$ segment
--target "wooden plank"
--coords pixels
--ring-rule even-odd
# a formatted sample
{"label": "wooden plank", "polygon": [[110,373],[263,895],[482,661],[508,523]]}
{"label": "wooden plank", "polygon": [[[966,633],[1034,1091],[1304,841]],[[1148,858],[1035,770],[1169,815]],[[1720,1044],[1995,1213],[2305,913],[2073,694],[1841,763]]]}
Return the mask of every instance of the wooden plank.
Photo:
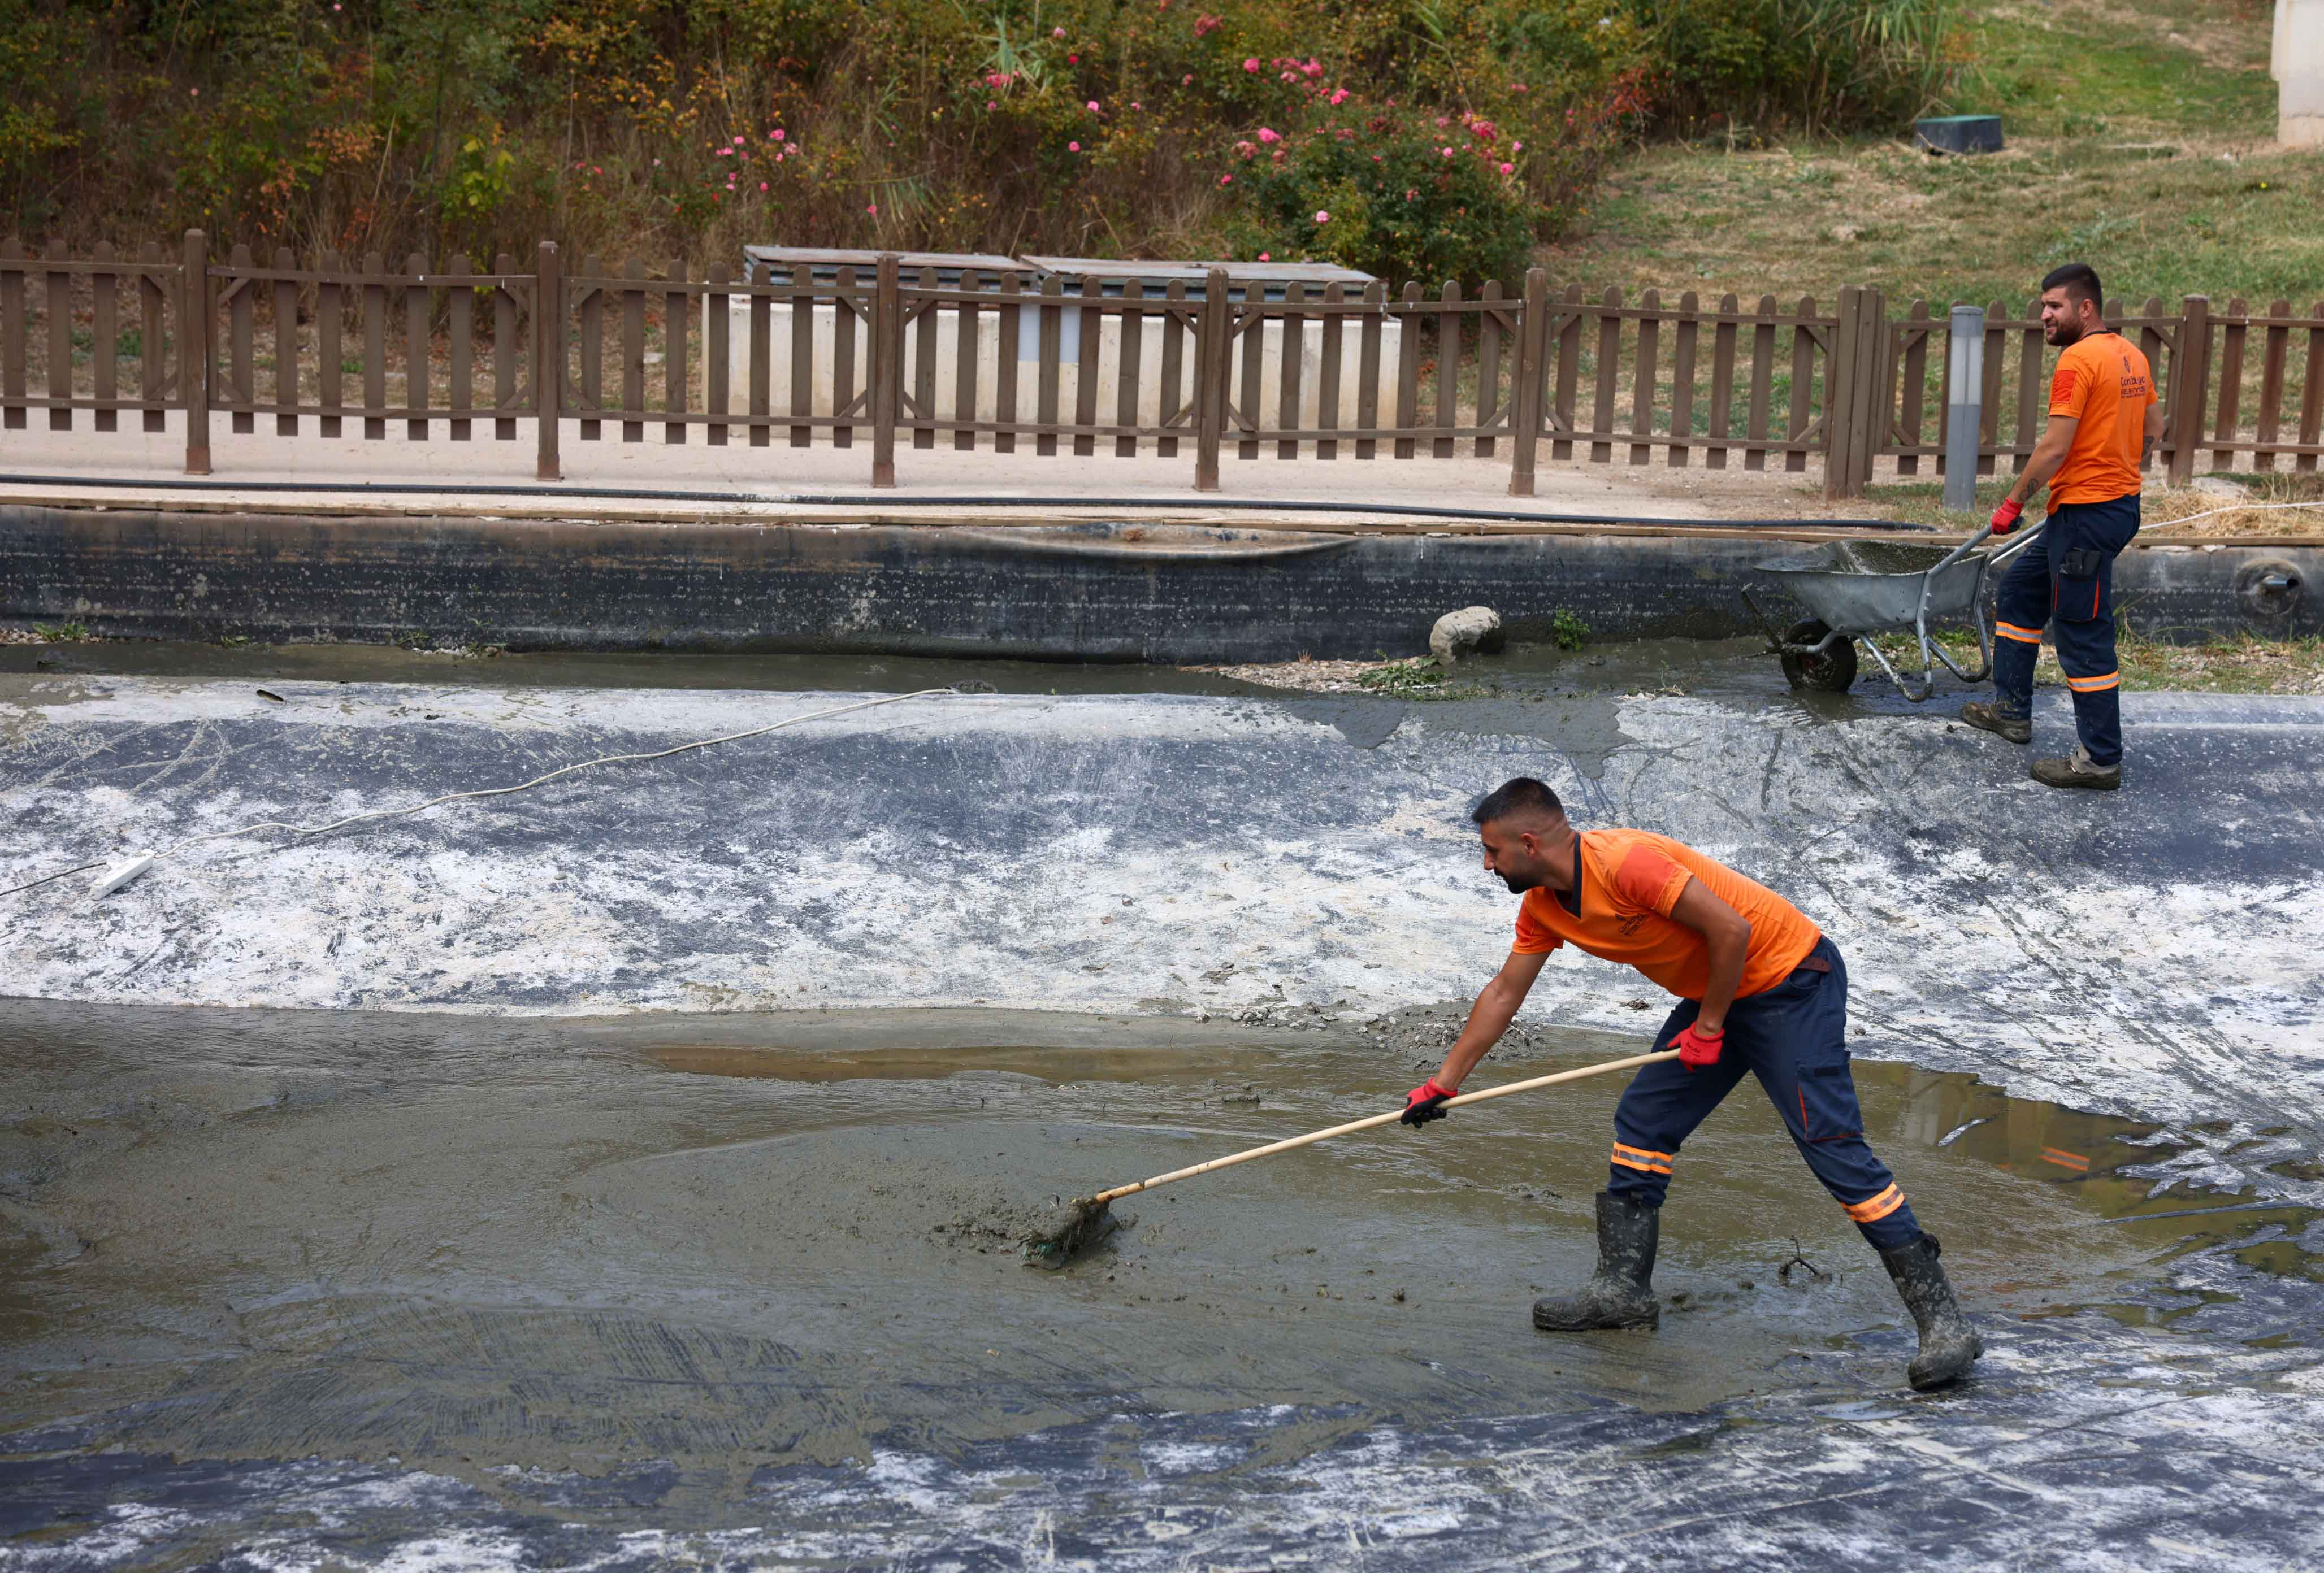
{"label": "wooden plank", "polygon": [[[2149,365],[2151,380],[2158,398],[2167,403],[2171,384],[2165,373],[2163,358],[2164,336],[2159,326],[2150,319],[2139,330],[2139,346]],[[2157,445],[2155,452],[2147,455],[2141,469],[2150,469],[2156,459],[2168,454],[2171,439],[2167,425],[2164,436]],[[2149,297],[2139,315],[2149,319],[2160,318],[2164,313],[2161,299]]]}
{"label": "wooden plank", "polygon": [[[753,292],[749,300],[747,393],[752,447],[770,446],[772,428],[765,418],[771,414],[771,298]],[[748,282],[755,286],[770,281],[765,264],[753,262],[747,271]]]}
{"label": "wooden plank", "polygon": [[[107,271],[91,274],[93,397],[102,401],[117,398],[118,308],[119,277]],[[100,433],[118,430],[118,410],[100,409],[95,412],[94,428]],[[94,260],[103,263],[114,263],[117,253],[110,242],[99,242],[94,251]]]}
{"label": "wooden plank", "polygon": [[[604,406],[603,370],[605,292],[602,286],[584,285],[585,293],[580,310],[579,395],[582,408],[593,413]],[[583,419],[579,424],[579,437],[584,440],[599,440],[603,424],[596,419]],[[594,255],[583,260],[582,271],[584,279],[601,279],[604,276],[601,261]]]}
{"label": "wooden plank", "polygon": [[[1185,326],[1180,313],[1186,297],[1185,281],[1173,278],[1166,286],[1165,298],[1175,308],[1166,310],[1161,331],[1161,359],[1158,410],[1162,425],[1170,426],[1177,414],[1190,404],[1185,390]],[[1162,457],[1175,457],[1178,450],[1178,437],[1166,435],[1157,440],[1157,454]]]}
{"label": "wooden plank", "polygon": [[1697,293],[1689,290],[1682,295],[1680,306],[1682,317],[1675,327],[1670,424],[1671,442],[1667,450],[1667,464],[1672,467],[1688,467],[1692,446],[1693,398],[1699,327],[1694,317],[1700,307]]}
{"label": "wooden plank", "polygon": [[901,400],[904,328],[899,258],[894,253],[881,253],[878,260],[872,317],[872,366],[866,386],[872,419],[872,484],[875,489],[892,488],[898,483],[894,460],[896,427]]}
{"label": "wooden plank", "polygon": [[[624,285],[621,291],[621,336],[622,412],[626,416],[642,413],[645,408],[644,356],[645,330],[644,315],[646,271],[642,261],[633,255],[625,262],[622,271]],[[622,439],[624,443],[643,442],[644,421],[629,418],[622,422]]]}
{"label": "wooden plank", "polygon": [[[229,327],[228,354],[230,398],[240,403],[255,402],[253,290],[244,288],[233,291],[228,305]],[[254,265],[250,246],[236,244],[230,253],[230,266],[238,273]],[[232,412],[231,430],[239,435],[254,433],[254,415],[246,409]],[[54,341],[59,313],[54,310],[55,289],[53,274],[51,286],[52,352],[50,361],[52,383],[55,376]],[[52,412],[52,429],[56,418],[66,412]],[[64,317],[69,325],[69,310]]]}
{"label": "wooden plank", "polygon": [[[1499,316],[1490,308],[1479,316],[1479,367],[1475,424],[1480,427],[1490,426],[1502,410],[1500,382],[1503,329]],[[1489,279],[1482,287],[1480,298],[1490,307],[1499,305],[1504,295],[1499,281]],[[1492,457],[1496,451],[1496,438],[1489,437],[1476,438],[1474,452],[1478,457]]]}
{"label": "wooden plank", "polygon": [[[1059,276],[1052,272],[1043,280],[1040,292],[1043,302],[1038,308],[1038,358],[1037,365],[1037,421],[1053,428],[1058,421],[1062,354],[1062,308],[1063,282]],[[1058,451],[1055,432],[1043,432],[1036,437],[1036,453],[1041,456],[1052,456]]]}
{"label": "wooden plank", "polygon": [[[913,380],[913,396],[921,419],[934,419],[939,316],[941,306],[927,303],[916,320]],[[940,288],[941,281],[934,266],[922,266],[915,278],[916,288],[931,290]],[[912,445],[916,449],[933,449],[936,435],[931,428],[921,428],[913,431]]]}
{"label": "wooden plank", "polygon": [[1228,353],[1232,318],[1225,272],[1215,266],[1206,272],[1196,343],[1194,419],[1196,430],[1195,490],[1213,492],[1220,488],[1220,452],[1223,428]]}
{"label": "wooden plank", "polygon": [[2016,435],[2015,441],[2020,450],[2014,457],[2014,469],[2021,474],[2030,461],[2030,451],[2047,426],[2047,383],[2044,374],[2044,334],[2038,324],[2019,330],[2020,346]]}
{"label": "wooden plank", "polygon": [[[858,318],[846,301],[849,293],[858,287],[861,276],[854,265],[844,265],[835,271],[835,282],[842,297],[834,300],[833,383],[835,417],[856,398],[857,331]],[[854,426],[843,423],[831,428],[831,444],[837,448],[852,448]],[[876,352],[876,346],[867,342],[864,347],[866,360]]]}
{"label": "wooden plank", "polygon": [[[493,401],[496,409],[508,409],[520,396],[519,346],[521,341],[517,299],[507,285],[493,288]],[[517,436],[516,418],[504,415],[494,418],[494,438],[498,441],[513,441]],[[494,257],[493,272],[504,275],[516,271],[515,258],[504,253]]]}
{"label": "wooden plank", "polygon": [[[956,307],[954,419],[965,422],[976,419],[979,380],[980,311],[977,303],[962,301]],[[975,430],[965,428],[954,432],[954,451],[974,451],[977,437]]]}
{"label": "wooden plank", "polygon": [[[452,409],[475,408],[475,386],[472,335],[475,305],[473,286],[455,285],[447,290],[450,383],[447,404]],[[471,441],[471,420],[456,417],[449,422],[451,441]],[[471,272],[467,256],[455,253],[445,271],[456,277]]]}
{"label": "wooden plank", "polygon": [[[1618,373],[1622,319],[1618,310],[1598,313],[1597,363],[1597,383],[1591,430],[1600,438],[1591,443],[1589,462],[1604,464],[1611,462],[1612,444],[1604,438],[1613,428]],[[1618,308],[1623,301],[1620,288],[1609,286],[1602,299],[1602,306]]]}
{"label": "wooden plank", "polygon": [[2007,330],[1999,325],[2015,317],[2014,308],[2002,300],[1988,303],[1980,402],[1981,415],[1979,474],[1987,475],[1997,473],[1997,455],[1990,450],[1997,447]]}
{"label": "wooden plank", "polygon": [[[1932,333],[1929,303],[1923,299],[1915,299],[1907,309],[1904,332],[1908,341],[1902,354],[1900,409],[1896,426],[1906,446],[1918,446],[1924,440],[1924,391],[1928,354]],[[1899,477],[1919,474],[1920,461],[1917,454],[1902,454],[1896,462]],[[1799,380],[1795,368],[1795,388]]]}
{"label": "wooden plank", "polygon": [[[2299,441],[2304,447],[2314,448],[2324,437],[2324,299],[2315,303],[2310,314],[2311,320],[2320,325],[2309,329],[2303,389],[2299,422]],[[2317,468],[2317,454],[2309,451],[2297,456],[2294,468],[2301,473],[2314,473]]]}
{"label": "wooden plank", "polygon": [[[2265,328],[2256,437],[2261,446],[2277,442],[2281,430],[2282,400],[2289,345],[2289,327],[2279,322]],[[2272,471],[2275,468],[2275,454],[2264,451],[2255,454],[2255,470]],[[2289,300],[2278,299],[2271,306],[2270,316],[2279,319],[2287,318],[2292,311]]]}
{"label": "wooden plank", "polygon": [[183,238],[179,284],[181,336],[185,341],[180,350],[180,392],[184,407],[185,455],[183,464],[187,474],[208,474],[212,467],[210,419],[216,361],[215,335],[216,307],[206,233],[189,229]]}
{"label": "wooden plank", "polygon": [[[72,354],[70,333],[74,314],[72,303],[72,273],[53,270],[46,274],[44,297],[49,326],[49,352],[47,357],[47,389],[51,400],[69,400],[72,396]],[[49,410],[50,429],[69,431],[72,428],[72,410],[52,405]],[[51,239],[47,248],[48,257],[60,262],[67,260],[65,242],[60,237]]]}
{"label": "wooden plank", "polygon": [[532,316],[531,376],[532,405],[536,419],[536,480],[553,483],[562,479],[561,447],[567,359],[566,344],[567,299],[563,286],[561,256],[554,242],[537,242],[531,288]]}
{"label": "wooden plank", "polygon": [[[1318,427],[1335,430],[1341,424],[1339,418],[1344,320],[1342,316],[1326,314],[1319,324],[1320,343],[1318,377]],[[1325,285],[1323,298],[1325,305],[1337,306],[1345,303],[1345,284],[1336,281]],[[1316,456],[1322,460],[1336,460],[1340,445],[1329,438],[1317,441]]]}
{"label": "wooden plank", "polygon": [[[691,295],[680,290],[669,290],[663,295],[663,324],[666,412],[683,413],[689,408],[689,326]],[[687,271],[682,258],[674,258],[668,263],[664,282],[675,285],[687,280]],[[687,426],[682,422],[669,422],[665,425],[665,445],[684,445]]]}
{"label": "wooden plank", "polygon": [[[792,282],[798,293],[793,298],[791,311],[789,413],[797,416],[813,416],[814,361],[813,356],[814,314],[812,266],[803,261],[793,267]],[[790,428],[790,446],[800,449],[812,445],[813,427],[797,423]],[[835,349],[836,345],[836,317],[847,315],[844,305],[835,305]],[[835,431],[835,446],[841,446]]]}
{"label": "wooden plank", "polygon": [[[2213,437],[2216,444],[2230,444],[2237,437],[2243,369],[2247,329],[2241,319],[2247,315],[2247,304],[2242,296],[2231,299],[2227,309],[2228,320],[2222,326],[2218,400]],[[2227,472],[2233,468],[2234,450],[2230,446],[2214,446],[2212,469],[2216,472]]]}
{"label": "wooden plank", "polygon": [[[1001,302],[996,314],[996,355],[995,421],[1004,426],[1017,420],[1019,369],[1022,308],[1015,302],[1021,291],[1021,281],[1016,271],[1003,271],[999,281]],[[994,434],[993,450],[1001,455],[1015,451],[1016,435],[1004,429]]]}
{"label": "wooden plank", "polygon": [[[1775,341],[1774,319],[1777,308],[1775,296],[1761,296],[1752,341],[1752,369],[1747,432],[1754,445],[1763,445],[1768,435]],[[1764,446],[1754,446],[1746,452],[1745,466],[1748,471],[1764,471],[1766,466],[1766,451]],[[1873,346],[1876,354],[1886,346]]]}
{"label": "wooden plank", "polygon": [[[710,263],[706,280],[712,288],[706,295],[704,315],[705,407],[709,413],[723,415],[729,412],[731,373],[729,295],[722,287],[730,281],[729,265],[722,261]],[[707,428],[706,438],[712,447],[728,445],[729,427],[715,423]]]}
{"label": "wooden plank", "polygon": [[[281,412],[299,405],[300,337],[298,331],[298,283],[278,279],[272,287],[273,401],[279,408],[275,419],[275,435],[281,437],[297,436],[300,424],[298,415]],[[289,271],[296,269],[296,258],[288,247],[277,247],[272,264],[277,270]]]}
{"label": "wooden plank", "polygon": [[[1124,282],[1125,308],[1120,315],[1120,343],[1118,371],[1117,424],[1134,427],[1138,421],[1144,313],[1129,303],[1143,299],[1146,287],[1140,280],[1130,279]],[[1114,448],[1117,456],[1135,457],[1138,451],[1138,439],[1131,436],[1117,437]]]}
{"label": "wooden plank", "polygon": [[[386,333],[388,308],[385,285],[368,282],[363,286],[364,367],[364,402],[368,409],[386,407]],[[364,436],[365,440],[384,440],[386,427],[384,418],[364,417]],[[364,273],[374,279],[386,272],[383,255],[374,253],[365,254]]]}
{"label": "wooden plank", "polygon": [[[1792,379],[1787,439],[1796,443],[1812,427],[1816,342],[1807,321],[1816,315],[1813,297],[1803,297],[1796,308],[1797,322],[1794,326]],[[1803,473],[1807,460],[1806,452],[1795,449],[1785,454],[1785,471],[1792,473]]]}
{"label": "wooden plank", "polygon": [[[1301,427],[1300,408],[1302,382],[1305,317],[1288,315],[1281,319],[1282,346],[1278,396],[1278,428],[1294,431]],[[1306,303],[1305,287],[1295,281],[1286,285],[1286,305],[1296,307]],[[1300,451],[1297,440],[1279,441],[1277,451],[1278,459],[1296,460]]]}
{"label": "wooden plank", "polygon": [[[141,274],[137,281],[141,312],[140,363],[140,395],[144,403],[143,429],[150,434],[165,431],[167,419],[164,405],[168,386],[168,363],[165,352],[166,291],[152,274]],[[158,242],[147,242],[140,249],[140,262],[161,264],[164,255]],[[329,435],[337,436],[336,426]],[[179,351],[182,362],[183,345]]]}
{"label": "wooden plank", "polygon": [[[1407,431],[1417,425],[1417,394],[1419,364],[1422,351],[1419,307],[1422,297],[1421,286],[1415,281],[1405,285],[1398,318],[1401,326],[1396,428]],[[1398,437],[1394,444],[1394,456],[1399,460],[1414,457],[1416,445],[1411,437]]]}
{"label": "wooden plank", "polygon": [[[1077,373],[1074,422],[1079,428],[1089,428],[1097,425],[1102,314],[1092,302],[1103,299],[1103,280],[1084,275],[1082,283],[1082,305],[1075,308],[1079,316]],[[1094,455],[1094,437],[1083,431],[1073,438],[1073,453],[1079,457]]]}
{"label": "wooden plank", "polygon": [[[1375,429],[1379,423],[1379,399],[1386,288],[1384,281],[1375,281],[1366,284],[1361,299],[1370,309],[1362,316],[1360,334],[1357,428],[1361,430]],[[1368,437],[1357,439],[1354,455],[1360,460],[1372,460],[1377,455],[1377,440]]]}
{"label": "wooden plank", "polygon": [[[0,396],[18,400],[27,394],[28,315],[23,272],[14,268],[0,268]],[[19,405],[10,404],[0,418],[7,430],[26,428],[28,412]],[[0,259],[14,261],[23,257],[23,247],[16,239],[0,240]]]}
{"label": "wooden plank", "polygon": [[1557,382],[1553,409],[1557,430],[1564,434],[1553,441],[1552,458],[1560,461],[1571,459],[1574,446],[1570,435],[1576,429],[1579,354],[1582,331],[1584,291],[1581,284],[1569,285],[1563,299],[1563,319],[1558,330]]}
{"label": "wooden plank", "polygon": [[[425,282],[413,282],[405,287],[405,408],[421,411],[430,408],[431,351],[429,329],[432,312],[432,291]],[[426,254],[415,252],[407,257],[405,275],[415,281],[423,280],[429,269]],[[425,417],[407,420],[407,439],[417,442],[429,439],[429,422]]]}
{"label": "wooden plank", "polygon": [[[1433,425],[1446,431],[1458,424],[1459,373],[1463,354],[1462,317],[1458,312],[1439,312],[1436,318],[1436,361],[1434,395]],[[1457,280],[1447,280],[1441,288],[1440,301],[1446,305],[1458,305],[1462,299],[1462,290]],[[1432,457],[1449,458],[1454,455],[1454,442],[1449,436],[1437,437],[1432,445]]]}
{"label": "wooden plank", "polygon": [[1513,498],[1536,495],[1549,311],[1546,273],[1540,268],[1527,269],[1518,316],[1511,382],[1509,425],[1512,436],[1512,460],[1508,492]]}
{"label": "wooden plank", "polygon": [[1238,460],[1257,460],[1261,447],[1255,434],[1263,419],[1260,402],[1262,382],[1265,317],[1251,308],[1263,299],[1257,281],[1247,285],[1240,321],[1240,346],[1241,372],[1239,392],[1231,401],[1237,414],[1236,425],[1244,437],[1237,443]]}
{"label": "wooden plank", "polygon": [[2190,483],[2201,437],[2207,390],[2209,384],[2210,353],[2213,329],[2208,296],[2190,295],[2182,297],[2178,353],[2174,355],[2169,419],[2173,439],[2168,475],[2172,485]]}
{"label": "wooden plank", "polygon": [[[1646,317],[1639,321],[1632,399],[1631,428],[1636,439],[1629,449],[1629,462],[1633,466],[1647,465],[1651,460],[1652,444],[1646,440],[1652,434],[1659,356],[1659,319]],[[1648,311],[1660,311],[1660,290],[1651,288],[1643,292],[1639,305]]]}
{"label": "wooden plank", "polygon": [[1730,434],[1733,380],[1736,351],[1738,297],[1730,292],[1722,297],[1715,329],[1708,432],[1711,446],[1707,447],[1706,465],[1709,469],[1722,470],[1728,467],[1729,447],[1721,441]]}

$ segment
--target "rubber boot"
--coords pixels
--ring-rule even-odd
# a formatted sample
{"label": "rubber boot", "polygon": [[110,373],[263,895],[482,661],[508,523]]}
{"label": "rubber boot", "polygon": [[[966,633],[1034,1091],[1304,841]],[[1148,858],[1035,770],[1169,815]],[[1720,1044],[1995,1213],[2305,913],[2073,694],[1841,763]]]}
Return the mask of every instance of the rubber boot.
{"label": "rubber boot", "polygon": [[1564,1331],[1658,1326],[1659,1308],[1650,1283],[1657,1248],[1660,1209],[1637,1197],[1618,1197],[1608,1191],[1596,1197],[1599,1260],[1595,1274],[1578,1292],[1537,1299],[1533,1307],[1533,1324],[1542,1330]]}
{"label": "rubber boot", "polygon": [[2047,759],[2035,761],[2029,771],[2033,779],[2054,787],[2111,791],[2118,789],[2121,784],[2120,764],[2102,768],[2092,761],[2085,749],[2078,744],[2072,754],[2061,759]]}
{"label": "rubber boot", "polygon": [[1941,1387],[1958,1380],[1983,1352],[1982,1341],[1960,1310],[1940,1261],[1941,1246],[1936,1237],[1923,1231],[1913,1243],[1880,1252],[1881,1259],[1919,1330],[1919,1350],[1907,1367],[1910,1386],[1922,1391]]}
{"label": "rubber boot", "polygon": [[1997,704],[1971,702],[1963,704],[1959,718],[1966,724],[1994,733],[2013,743],[2029,744],[2032,739],[2031,717],[2015,717],[2002,713]]}

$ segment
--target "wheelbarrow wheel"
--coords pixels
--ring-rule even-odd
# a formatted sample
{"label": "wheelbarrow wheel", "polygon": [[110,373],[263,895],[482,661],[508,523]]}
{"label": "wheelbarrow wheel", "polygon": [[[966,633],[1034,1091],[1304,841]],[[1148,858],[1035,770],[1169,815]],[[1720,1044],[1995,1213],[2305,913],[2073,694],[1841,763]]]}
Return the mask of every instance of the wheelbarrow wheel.
{"label": "wheelbarrow wheel", "polygon": [[[1782,669],[1792,687],[1835,694],[1846,692],[1852,685],[1858,672],[1858,658],[1853,639],[1842,639],[1818,654],[1795,654],[1786,649],[1778,656]],[[1784,645],[1811,645],[1824,639],[1831,630],[1823,621],[1811,618],[1794,624],[1784,635]]]}

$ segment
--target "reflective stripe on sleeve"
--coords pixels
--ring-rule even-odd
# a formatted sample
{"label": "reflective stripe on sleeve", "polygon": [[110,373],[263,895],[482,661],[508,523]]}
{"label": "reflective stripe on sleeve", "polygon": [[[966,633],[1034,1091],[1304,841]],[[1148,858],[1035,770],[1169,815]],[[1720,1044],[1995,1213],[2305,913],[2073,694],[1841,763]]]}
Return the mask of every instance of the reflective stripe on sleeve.
{"label": "reflective stripe on sleeve", "polygon": [[1610,1159],[1611,1164],[1646,1173],[1669,1176],[1673,1172],[1674,1154],[1640,1148],[1616,1142],[1613,1145]]}
{"label": "reflective stripe on sleeve", "polygon": [[1904,1200],[1898,1187],[1892,1182],[1879,1193],[1862,1202],[1842,1204],[1851,1219],[1860,1224],[1876,1222],[1886,1218],[1902,1207]]}
{"label": "reflective stripe on sleeve", "polygon": [[2104,675],[2086,677],[2068,677],[2069,687],[2075,693],[2092,693],[2118,687],[2120,681],[2119,669]]}

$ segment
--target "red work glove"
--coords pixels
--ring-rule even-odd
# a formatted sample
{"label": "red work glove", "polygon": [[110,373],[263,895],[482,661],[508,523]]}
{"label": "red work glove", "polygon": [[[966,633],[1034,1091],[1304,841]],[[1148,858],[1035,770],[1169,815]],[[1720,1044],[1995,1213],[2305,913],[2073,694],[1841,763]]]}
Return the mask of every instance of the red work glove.
{"label": "red work glove", "polygon": [[1670,1045],[1679,1051],[1681,1063],[1692,1072],[1716,1064],[1723,1052],[1724,1037],[1723,1028],[1716,1032],[1704,1032],[1697,1022],[1689,1025],[1673,1038]]}
{"label": "red work glove", "polygon": [[1429,1121],[1446,1118],[1441,1104],[1457,1095],[1454,1090],[1444,1089],[1432,1077],[1407,1094],[1406,1105],[1400,1118],[1400,1123],[1416,1127]]}
{"label": "red work glove", "polygon": [[2023,511],[2023,504],[2013,499],[2006,499],[1994,511],[1990,522],[1991,533],[1997,537],[2008,534],[2014,528]]}

